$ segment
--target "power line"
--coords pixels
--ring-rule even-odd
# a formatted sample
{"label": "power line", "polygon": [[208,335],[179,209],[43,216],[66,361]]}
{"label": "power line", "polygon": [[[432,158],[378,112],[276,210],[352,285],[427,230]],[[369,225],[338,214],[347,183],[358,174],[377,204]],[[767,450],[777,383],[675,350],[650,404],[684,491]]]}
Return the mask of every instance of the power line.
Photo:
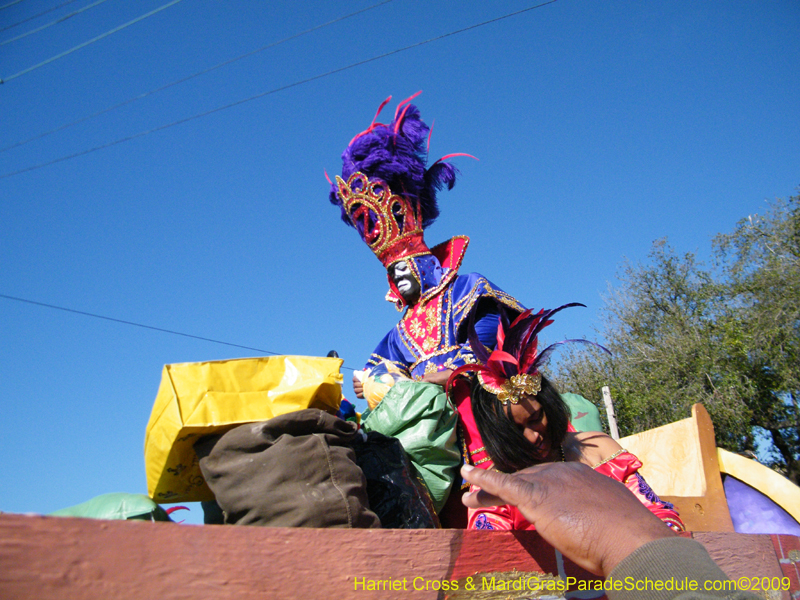
{"label": "power line", "polygon": [[[38,306],[109,321],[138,327],[170,334],[219,344],[258,352],[263,354],[274,355],[278,356],[283,354],[251,347],[227,342],[157,327],[120,319],[87,312],[31,300],[2,294],[0,294],[0,298],[11,300]],[[353,367],[341,367],[346,369],[353,370]]]}
{"label": "power line", "polygon": [[91,4],[83,7],[47,24],[10,39],[0,42],[0,46],[13,42],[38,32],[64,21],[106,1],[107,0],[99,0]]}
{"label": "power line", "polygon": [[[37,14],[24,19],[12,25],[7,26],[0,29],[0,32],[2,32],[15,27],[29,21],[37,18],[64,6],[71,3],[76,0],[67,0],[51,8],[41,12]],[[6,8],[16,3],[12,2],[12,3],[2,7],[2,8]]]}
{"label": "power line", "polygon": [[200,118],[270,95],[317,80],[415,48],[455,35],[512,17],[556,2],[559,0],[548,0],[548,1],[483,22],[444,34],[366,59],[301,80],[222,106],[163,125],[125,137],[85,150],[12,172],[0,175],[0,179],[2,179],[35,170],[100,150]]}
{"label": "power line", "polygon": [[173,0],[166,4],[111,30],[104,33],[96,37],[48,59],[38,64],[19,72],[4,79],[0,79],[0,84],[2,84],[41,67],[67,55],[77,50],[87,46],[106,37],[155,14],[181,1],[182,0]]}
{"label": "power line", "polygon": [[391,2],[393,0],[384,0],[376,4],[316,26],[231,59],[160,87],[146,92],[107,108],[28,139],[0,149],[1,153],[39,139],[104,114],[143,98],[194,78],[276,46],[295,39],[307,34]]}
{"label": "power line", "polygon": [[23,1],[24,0],[15,0],[3,6],[0,6],[0,10],[2,10],[10,7]]}

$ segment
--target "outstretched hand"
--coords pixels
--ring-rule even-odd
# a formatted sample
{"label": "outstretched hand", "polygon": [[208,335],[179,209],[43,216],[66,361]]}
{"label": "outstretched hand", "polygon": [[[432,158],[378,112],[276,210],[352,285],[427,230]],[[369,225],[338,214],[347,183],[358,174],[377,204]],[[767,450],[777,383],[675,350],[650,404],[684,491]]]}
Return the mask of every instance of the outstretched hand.
{"label": "outstretched hand", "polygon": [[675,536],[674,532],[642,505],[640,501],[622,484],[578,462],[540,464],[512,474],[480,469],[467,465],[462,467],[461,474],[468,481],[482,489],[462,496],[463,504],[472,508],[508,504],[516,506],[547,542],[578,565],[595,574],[607,576],[619,562],[639,547],[653,540]]}
{"label": "outstretched hand", "polygon": [[360,379],[354,374],[352,382],[354,393],[356,397],[362,399],[364,398],[363,385]]}
{"label": "outstretched hand", "polygon": [[444,387],[453,371],[452,369],[447,369],[445,370],[438,371],[424,375],[420,381],[432,383]]}

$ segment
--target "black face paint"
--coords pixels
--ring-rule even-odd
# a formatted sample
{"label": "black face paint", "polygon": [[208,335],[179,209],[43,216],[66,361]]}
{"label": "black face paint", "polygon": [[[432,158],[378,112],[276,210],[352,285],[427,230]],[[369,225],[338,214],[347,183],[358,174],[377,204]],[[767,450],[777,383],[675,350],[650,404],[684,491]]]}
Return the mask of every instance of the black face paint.
{"label": "black face paint", "polygon": [[418,298],[421,289],[420,284],[414,276],[406,261],[400,260],[389,267],[389,275],[406,303],[410,305],[414,304]]}

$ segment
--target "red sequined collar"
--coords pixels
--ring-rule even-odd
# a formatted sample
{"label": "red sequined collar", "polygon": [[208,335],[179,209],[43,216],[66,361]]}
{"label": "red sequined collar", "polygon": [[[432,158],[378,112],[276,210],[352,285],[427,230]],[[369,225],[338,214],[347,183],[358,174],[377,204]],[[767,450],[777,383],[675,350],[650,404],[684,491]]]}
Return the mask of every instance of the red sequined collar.
{"label": "red sequined collar", "polygon": [[[442,279],[439,284],[423,293],[418,302],[424,304],[441,292],[457,275],[469,243],[469,238],[465,236],[454,236],[454,237],[432,248],[430,253],[438,259],[444,272]],[[387,301],[394,303],[398,311],[402,311],[406,304],[387,272],[387,278],[390,289],[385,297]]]}

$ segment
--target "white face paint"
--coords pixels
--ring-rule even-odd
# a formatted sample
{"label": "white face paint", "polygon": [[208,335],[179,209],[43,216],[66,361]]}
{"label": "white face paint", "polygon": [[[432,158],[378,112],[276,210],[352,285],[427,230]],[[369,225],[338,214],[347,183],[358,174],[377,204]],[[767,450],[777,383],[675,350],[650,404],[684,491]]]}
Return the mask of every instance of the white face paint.
{"label": "white face paint", "polygon": [[420,286],[418,282],[412,273],[407,261],[398,261],[392,265],[389,271],[391,278],[404,300],[409,304],[413,304],[419,296]]}
{"label": "white face paint", "polygon": [[400,261],[394,264],[393,280],[399,292],[403,295],[410,291],[413,285],[413,277],[406,261]]}

